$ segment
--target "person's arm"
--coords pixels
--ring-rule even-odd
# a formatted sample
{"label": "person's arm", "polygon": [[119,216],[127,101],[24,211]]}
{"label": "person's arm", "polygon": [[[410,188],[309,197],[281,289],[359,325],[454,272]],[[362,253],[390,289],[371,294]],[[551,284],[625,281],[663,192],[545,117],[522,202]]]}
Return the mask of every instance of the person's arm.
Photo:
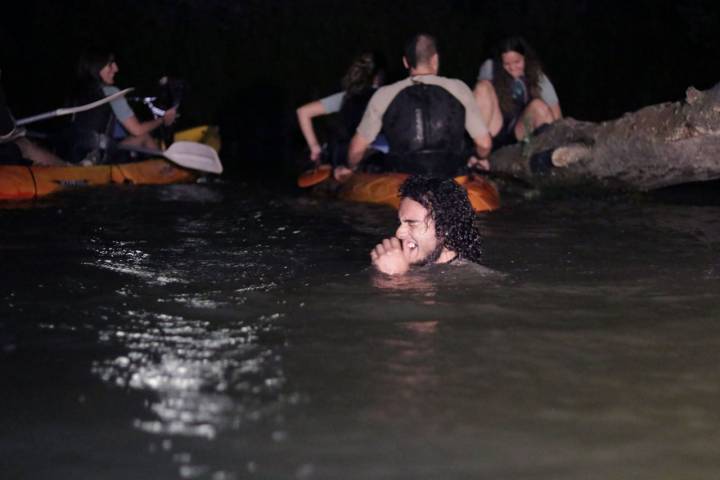
{"label": "person's arm", "polygon": [[562,113],[561,108],[559,103],[555,103],[557,104],[549,105],[551,111],[553,115],[554,120],[558,120],[562,118]]}
{"label": "person's arm", "polygon": [[175,120],[177,113],[176,107],[173,107],[165,112],[164,116],[156,119],[140,122],[135,115],[130,116],[120,121],[124,128],[133,136],[141,136],[152,131],[162,125],[168,126],[172,124]]}
{"label": "person's arm", "polygon": [[477,80],[478,82],[484,80],[493,81],[493,59],[486,59],[480,67]]}
{"label": "person's arm", "polygon": [[[131,136],[142,136],[152,131],[162,125],[170,125],[175,121],[177,114],[177,107],[173,107],[167,110],[163,117],[142,122],[138,119],[124,97],[120,97],[109,103],[114,114],[117,119],[128,132]],[[107,96],[111,95],[119,91],[118,87],[112,86],[104,86],[103,93]]]}
{"label": "person's arm", "polygon": [[320,158],[321,150],[317,137],[313,128],[312,121],[313,117],[324,115],[328,113],[323,104],[319,101],[314,101],[301,106],[296,110],[299,126],[310,151],[310,159],[314,162],[318,162]]}
{"label": "person's arm", "polygon": [[562,113],[557,93],[553,85],[547,76],[544,73],[540,76],[538,84],[540,91],[540,97],[549,107],[553,116],[553,120],[558,120],[562,118]]}
{"label": "person's arm", "polygon": [[371,142],[366,139],[360,134],[356,133],[351,140],[348,150],[348,165],[352,171],[356,169],[362,160]]}
{"label": "person's arm", "polygon": [[465,109],[465,128],[475,144],[475,154],[480,161],[487,160],[491,152],[492,146],[492,139],[479,106],[475,100],[473,93],[465,83],[459,80],[454,80],[449,85],[452,89],[451,93],[461,102]]}
{"label": "person's arm", "polygon": [[334,178],[338,181],[342,182],[349,178],[356,169],[362,160],[371,142],[366,139],[360,134],[356,133],[351,140],[348,150],[348,167],[342,166],[336,167],[333,172]]}

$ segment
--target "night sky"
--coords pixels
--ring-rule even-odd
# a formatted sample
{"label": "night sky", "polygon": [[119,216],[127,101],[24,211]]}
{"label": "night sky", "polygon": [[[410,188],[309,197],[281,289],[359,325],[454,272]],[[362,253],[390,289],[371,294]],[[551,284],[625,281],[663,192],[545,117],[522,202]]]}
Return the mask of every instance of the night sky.
{"label": "night sky", "polygon": [[147,90],[164,73],[184,78],[192,86],[183,107],[183,124],[220,123],[227,147],[234,155],[268,156],[302,148],[302,140],[294,122],[294,109],[300,104],[338,91],[340,79],[353,56],[368,49],[384,52],[390,66],[389,81],[404,76],[400,60],[403,41],[414,32],[427,31],[438,36],[441,48],[441,73],[473,84],[479,66],[495,41],[510,34],[521,34],[536,48],[559,95],[564,114],[582,120],[606,120],[649,104],[682,99],[688,85],[706,90],[720,80],[720,2],[705,0],[607,2],[584,0],[453,0],[433,2],[423,0],[295,1],[251,0],[244,1],[216,0],[118,0],[70,1],[26,0],[0,17],[2,82],[17,117],[61,107],[72,84],[74,65],[81,50],[88,44],[107,46],[117,52],[119,60],[118,86]]}

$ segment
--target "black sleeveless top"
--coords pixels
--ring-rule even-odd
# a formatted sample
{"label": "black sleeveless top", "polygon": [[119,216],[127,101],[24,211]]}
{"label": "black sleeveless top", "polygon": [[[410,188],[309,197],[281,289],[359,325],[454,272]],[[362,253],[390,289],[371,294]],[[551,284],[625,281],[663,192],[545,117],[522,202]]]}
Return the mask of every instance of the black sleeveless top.
{"label": "black sleeveless top", "polygon": [[363,116],[369,102],[376,89],[369,87],[351,96],[346,94],[343,100],[341,108],[339,112],[344,130],[343,137],[348,141],[352,138]]}
{"label": "black sleeveless top", "polygon": [[340,109],[338,113],[338,121],[332,125],[329,137],[329,146],[328,151],[330,163],[334,166],[347,165],[347,156],[349,144],[363,116],[367,106],[372,96],[376,91],[374,87],[369,87],[353,95],[346,94],[344,98]]}

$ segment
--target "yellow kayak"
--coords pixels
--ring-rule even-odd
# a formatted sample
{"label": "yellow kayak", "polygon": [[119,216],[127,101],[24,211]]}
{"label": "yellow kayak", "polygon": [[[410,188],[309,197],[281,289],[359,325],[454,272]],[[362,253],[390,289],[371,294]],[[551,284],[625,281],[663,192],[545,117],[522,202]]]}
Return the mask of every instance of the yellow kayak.
{"label": "yellow kayak", "polygon": [[[194,181],[200,173],[181,167],[163,158],[152,158],[147,160],[132,163],[89,166],[28,166],[0,165],[0,200],[24,200],[44,196],[71,188],[105,185],[113,183],[120,184],[126,183],[137,184],[168,184]],[[203,126],[175,133],[175,141],[187,141],[203,143],[218,151],[220,147],[220,137],[216,127]]]}

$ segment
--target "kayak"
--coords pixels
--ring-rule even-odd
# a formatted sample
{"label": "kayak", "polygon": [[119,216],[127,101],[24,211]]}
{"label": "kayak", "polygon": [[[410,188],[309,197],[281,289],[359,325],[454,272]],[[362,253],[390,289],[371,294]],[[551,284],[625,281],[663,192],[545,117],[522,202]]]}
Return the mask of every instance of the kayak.
{"label": "kayak", "polygon": [[[307,187],[313,186],[312,190],[318,194],[326,196],[330,194],[340,199],[348,201],[389,205],[398,209],[400,200],[398,195],[399,187],[409,175],[400,173],[365,173],[357,172],[342,184],[338,184],[329,173],[329,168],[323,165],[317,170],[305,172],[298,178],[298,186]],[[470,201],[475,211],[482,212],[495,210],[500,207],[500,199],[499,192],[493,184],[483,178],[464,176],[459,176],[454,180],[466,189]]]}
{"label": "kayak", "polygon": [[[200,172],[181,167],[163,158],[150,158],[150,159],[129,163],[88,166],[42,166],[0,165],[0,200],[26,200],[44,196],[69,189],[114,184],[166,184],[191,182],[199,178]],[[217,127],[201,126],[175,133],[174,140],[204,143],[218,152],[220,146],[220,139]]]}

